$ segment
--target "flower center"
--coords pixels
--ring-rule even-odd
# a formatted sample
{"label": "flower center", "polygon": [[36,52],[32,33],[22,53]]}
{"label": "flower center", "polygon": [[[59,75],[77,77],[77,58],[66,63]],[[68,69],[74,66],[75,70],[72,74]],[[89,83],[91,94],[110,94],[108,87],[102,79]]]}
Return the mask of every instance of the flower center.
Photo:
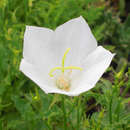
{"label": "flower center", "polygon": [[62,75],[56,79],[56,86],[60,89],[67,91],[69,91],[71,84],[71,80],[67,77],[66,77],[63,75]]}
{"label": "flower center", "polygon": [[[57,70],[61,70],[62,74],[62,75],[57,78],[56,79],[56,86],[60,89],[67,91],[69,91],[71,86],[71,82],[70,75],[72,73],[72,69],[78,70],[82,70],[82,68],[80,67],[72,66],[64,67],[65,62],[66,58],[66,56],[68,53],[70,49],[69,47],[65,52],[63,57],[62,60],[62,66],[60,67],[55,67],[51,69],[49,75],[50,77],[54,77],[54,75],[52,73]],[[65,76],[65,70],[70,70],[70,73],[69,71],[68,75]]]}

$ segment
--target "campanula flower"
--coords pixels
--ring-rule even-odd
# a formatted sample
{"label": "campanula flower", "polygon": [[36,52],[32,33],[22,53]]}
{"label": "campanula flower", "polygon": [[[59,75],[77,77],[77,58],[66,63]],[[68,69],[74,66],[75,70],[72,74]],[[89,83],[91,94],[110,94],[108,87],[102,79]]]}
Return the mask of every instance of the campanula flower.
{"label": "campanula flower", "polygon": [[69,21],[58,27],[54,31],[50,29],[46,28],[31,26],[26,26],[25,34],[24,35],[23,58],[20,65],[20,70],[28,77],[33,81],[46,93],[55,93],[64,94],[70,96],[76,96],[93,88],[110,64],[114,55],[109,51],[100,46],[97,45],[97,42],[92,33],[87,23],[82,16],[80,16]]}

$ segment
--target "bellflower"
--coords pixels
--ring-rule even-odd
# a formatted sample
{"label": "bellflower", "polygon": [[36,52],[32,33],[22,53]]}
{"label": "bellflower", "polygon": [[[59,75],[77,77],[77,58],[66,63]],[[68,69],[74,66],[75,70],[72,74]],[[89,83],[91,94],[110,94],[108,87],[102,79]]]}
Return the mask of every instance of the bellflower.
{"label": "bellflower", "polygon": [[32,80],[46,93],[55,93],[64,94],[70,96],[76,96],[84,92],[89,90],[94,87],[97,82],[110,64],[114,55],[110,52],[101,46],[97,46],[97,42],[92,33],[88,25],[82,16],[71,20],[58,27],[54,31],[50,29],[39,27],[30,26],[26,26],[26,29],[24,37],[23,58],[20,65],[20,70],[28,77]]}

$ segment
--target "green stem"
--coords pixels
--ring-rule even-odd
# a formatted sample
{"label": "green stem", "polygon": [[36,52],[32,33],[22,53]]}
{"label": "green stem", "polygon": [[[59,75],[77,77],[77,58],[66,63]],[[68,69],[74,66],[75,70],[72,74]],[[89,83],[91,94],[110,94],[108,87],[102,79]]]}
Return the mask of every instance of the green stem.
{"label": "green stem", "polygon": [[109,121],[111,125],[112,123],[112,98],[111,96],[109,107]]}
{"label": "green stem", "polygon": [[79,130],[80,122],[80,110],[79,112],[80,108],[80,96],[76,97],[79,98],[77,100],[78,104],[77,109],[77,130]]}
{"label": "green stem", "polygon": [[65,105],[64,94],[62,97],[62,107],[64,118],[64,130],[67,130],[67,119],[66,114]]}

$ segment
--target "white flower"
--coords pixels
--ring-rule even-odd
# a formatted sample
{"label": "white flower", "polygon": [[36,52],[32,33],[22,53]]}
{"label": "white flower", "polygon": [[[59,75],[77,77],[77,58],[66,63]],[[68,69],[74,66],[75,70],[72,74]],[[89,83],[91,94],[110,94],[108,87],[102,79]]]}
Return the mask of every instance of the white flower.
{"label": "white flower", "polygon": [[88,25],[81,15],[80,17],[73,19],[58,27],[57,27],[55,31],[45,28],[30,26],[26,26],[26,29],[24,37],[23,58],[20,65],[20,70],[27,76],[32,80],[46,93],[57,93],[64,94],[70,96],[76,96],[80,94],[93,88],[104,72],[110,64],[114,55],[110,52],[101,46],[97,46],[97,42],[92,33]]}

